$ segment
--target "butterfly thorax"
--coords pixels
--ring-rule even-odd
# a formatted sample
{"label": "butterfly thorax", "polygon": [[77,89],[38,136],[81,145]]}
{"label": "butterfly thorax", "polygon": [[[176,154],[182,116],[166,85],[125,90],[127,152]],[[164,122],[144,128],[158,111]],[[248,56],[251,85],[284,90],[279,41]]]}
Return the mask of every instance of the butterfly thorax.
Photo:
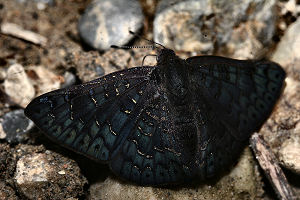
{"label": "butterfly thorax", "polygon": [[191,103],[193,102],[189,82],[189,65],[187,65],[186,61],[177,57],[173,51],[169,49],[163,49],[159,50],[157,68],[160,82],[159,84],[160,102],[165,109],[161,109],[166,113],[166,120],[162,121],[161,124],[162,130],[165,130],[165,134],[174,139],[167,142],[165,144],[169,149],[173,149],[177,152],[181,152],[182,156],[182,163],[185,163],[186,167],[190,168],[194,168],[195,160],[197,152],[197,128],[195,124],[193,111]]}
{"label": "butterfly thorax", "polygon": [[169,108],[169,110],[172,114],[170,115],[177,119],[173,121],[174,125],[185,123],[192,121],[193,116],[190,104],[192,101],[192,96],[189,90],[189,74],[187,66],[184,60],[175,55],[174,51],[167,49],[160,49],[158,56],[158,64],[157,64],[160,78],[161,82],[160,83],[160,94],[165,97],[163,98],[165,102]]}
{"label": "butterfly thorax", "polygon": [[176,57],[178,58],[173,50],[165,48],[163,49],[158,49],[157,52],[158,52],[157,59],[157,64],[158,66],[163,65],[164,65],[171,62],[175,59],[176,59]]}
{"label": "butterfly thorax", "polygon": [[169,49],[161,49],[158,53],[157,66],[159,67],[161,79],[166,87],[167,90],[166,90],[169,94],[171,98],[173,98],[177,99],[178,103],[181,102],[183,103],[186,96],[188,92],[188,72],[186,66],[185,61],[177,56],[176,56],[174,51]]}

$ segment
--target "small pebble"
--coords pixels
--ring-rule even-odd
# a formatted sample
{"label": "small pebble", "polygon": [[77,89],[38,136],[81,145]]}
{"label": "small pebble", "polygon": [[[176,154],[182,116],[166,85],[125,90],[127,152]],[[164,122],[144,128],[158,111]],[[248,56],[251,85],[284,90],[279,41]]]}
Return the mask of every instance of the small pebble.
{"label": "small pebble", "polygon": [[92,47],[99,50],[105,50],[109,49],[111,45],[124,45],[130,41],[134,37],[129,32],[129,30],[136,32],[143,26],[143,21],[144,19],[141,7],[138,0],[94,0],[86,9],[79,21],[78,27],[80,35],[85,42]]}
{"label": "small pebble", "polygon": [[7,75],[7,74],[6,70],[2,67],[0,69],[0,79],[1,81],[6,79]]}
{"label": "small pebble", "polygon": [[76,76],[72,73],[67,71],[65,72],[63,78],[64,76],[64,82],[61,86],[61,88],[65,88],[73,85],[76,83]]}
{"label": "small pebble", "polygon": [[[299,176],[300,174],[300,123],[298,123],[298,125],[295,129],[295,130],[294,134],[291,134],[290,138],[286,139],[281,145],[279,149],[279,158],[282,163],[283,166],[298,174]],[[296,134],[296,129],[299,132],[297,133]]]}
{"label": "small pebble", "polygon": [[34,154],[29,157],[29,155],[25,156],[20,159],[19,160],[17,164],[16,173],[15,179],[17,184],[20,185],[37,182],[44,182],[48,181],[49,178],[47,174],[51,171],[51,167],[45,158],[46,157],[42,154]]}
{"label": "small pebble", "polygon": [[32,84],[36,87],[37,91],[36,97],[47,92],[49,92],[60,88],[62,82],[62,78],[51,71],[47,69],[43,66],[30,66],[28,69],[29,74],[31,74],[31,76],[30,76]]}
{"label": "small pebble", "polygon": [[34,126],[33,122],[24,115],[24,110],[22,109],[18,109],[20,110],[15,110],[7,113],[3,115],[0,119],[0,139],[4,139],[9,143],[21,143],[28,139],[27,133],[31,130]]}
{"label": "small pebble", "polygon": [[22,107],[26,107],[28,103],[32,100],[35,95],[35,91],[33,86],[29,80],[26,74],[22,65],[18,64],[14,64],[9,67],[7,72],[7,76],[4,82],[4,86],[5,92],[11,99],[14,102]]}
{"label": "small pebble", "polygon": [[[19,193],[29,199],[65,199],[73,197],[77,197],[83,194],[84,186],[87,182],[85,178],[80,174],[80,170],[78,166],[75,161],[72,161],[64,157],[57,153],[51,152],[51,154],[39,153],[29,153],[23,156],[18,160],[14,177],[14,181]],[[69,167],[63,170],[58,170],[67,163]],[[68,176],[64,175],[68,173]]]}
{"label": "small pebble", "polygon": [[287,71],[290,75],[296,79],[300,80],[300,33],[299,35],[300,29],[300,18],[298,18],[298,20],[289,26],[281,40],[277,46],[277,47],[271,58],[273,61],[277,62],[283,66],[284,66]]}
{"label": "small pebble", "polygon": [[66,174],[65,171],[62,170],[57,173],[61,175],[62,175]]}
{"label": "small pebble", "polygon": [[158,42],[172,49],[179,50],[189,51],[193,51],[212,52],[213,48],[212,34],[209,32],[207,32],[202,28],[205,27],[209,31],[213,29],[215,18],[206,19],[206,16],[214,16],[213,10],[208,0],[196,1],[183,1],[173,0],[172,2],[166,1],[161,1],[158,6],[154,22],[154,41]]}

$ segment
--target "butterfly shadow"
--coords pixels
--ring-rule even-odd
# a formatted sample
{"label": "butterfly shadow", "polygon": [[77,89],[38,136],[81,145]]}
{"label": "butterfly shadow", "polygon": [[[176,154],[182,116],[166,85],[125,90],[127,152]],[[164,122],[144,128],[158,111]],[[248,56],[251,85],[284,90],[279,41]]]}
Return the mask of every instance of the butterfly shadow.
{"label": "butterfly shadow", "polygon": [[39,128],[34,128],[29,134],[30,139],[34,145],[40,145],[42,144],[45,148],[46,149],[52,151],[61,155],[67,158],[74,160],[78,165],[81,170],[81,172],[88,180],[89,184],[91,184],[95,182],[104,181],[108,176],[112,174],[107,164],[100,163],[86,157],[80,154],[74,152],[57,144],[42,133],[43,132],[37,129]]}

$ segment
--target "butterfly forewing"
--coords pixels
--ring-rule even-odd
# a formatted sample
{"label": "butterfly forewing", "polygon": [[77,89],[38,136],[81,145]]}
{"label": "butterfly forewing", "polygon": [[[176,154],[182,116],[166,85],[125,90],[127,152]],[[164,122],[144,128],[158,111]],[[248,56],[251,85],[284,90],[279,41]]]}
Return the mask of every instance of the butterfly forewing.
{"label": "butterfly forewing", "polygon": [[[77,86],[72,87],[68,89],[63,89],[47,93],[35,99],[29,104],[25,110],[25,114],[35,122],[35,124],[45,132],[47,136],[61,144],[73,150],[86,155],[97,160],[104,161],[109,160],[111,156],[117,148],[115,146],[120,142],[122,137],[126,137],[129,131],[131,122],[132,115],[138,115],[137,105],[142,105],[145,99],[139,98],[135,95],[139,90],[144,90],[149,80],[149,74],[153,67],[142,67],[114,73],[96,80]],[[126,74],[126,78],[122,77]],[[131,117],[128,113],[131,112]]]}

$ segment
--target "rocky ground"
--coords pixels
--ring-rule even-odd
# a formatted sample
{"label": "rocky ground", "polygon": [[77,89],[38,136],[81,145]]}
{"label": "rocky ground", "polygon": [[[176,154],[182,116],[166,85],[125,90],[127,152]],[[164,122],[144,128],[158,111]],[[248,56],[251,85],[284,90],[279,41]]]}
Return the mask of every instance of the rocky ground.
{"label": "rocky ground", "polygon": [[[172,0],[168,1],[148,0],[133,1],[109,0],[86,1],[82,0],[0,0],[0,23],[1,28],[0,41],[0,199],[175,199],[276,199],[276,195],[262,171],[249,147],[246,148],[237,164],[229,171],[222,176],[204,183],[195,183],[173,187],[142,187],[121,180],[113,175],[106,165],[97,163],[54,144],[45,137],[23,113],[25,107],[35,97],[48,91],[88,81],[114,71],[141,65],[143,56],[156,53],[150,49],[139,49],[123,50],[109,49],[110,45],[149,45],[146,41],[129,34],[128,30],[139,32],[143,36],[175,50],[180,57],[184,58],[194,55],[213,54],[239,59],[252,59],[267,58],[279,63],[287,73],[285,90],[272,115],[259,132],[264,137],[279,161],[295,194],[300,198],[300,48],[300,2],[295,0],[215,1],[210,0],[196,1],[190,0],[184,1]],[[146,57],[147,65],[155,65],[155,58]]]}

